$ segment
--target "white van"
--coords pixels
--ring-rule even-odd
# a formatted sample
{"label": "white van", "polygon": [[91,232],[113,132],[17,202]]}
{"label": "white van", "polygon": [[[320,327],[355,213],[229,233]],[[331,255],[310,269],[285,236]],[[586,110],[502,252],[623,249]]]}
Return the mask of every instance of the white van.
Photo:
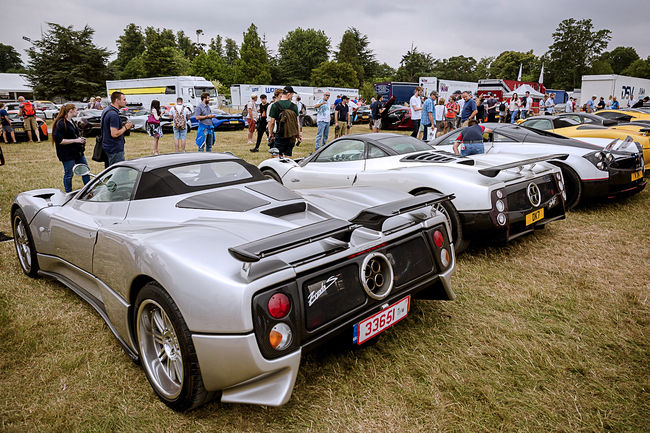
{"label": "white van", "polygon": [[217,98],[217,92],[213,84],[209,81],[201,77],[189,76],[174,76],[170,77],[158,77],[148,78],[106,81],[106,87],[109,99],[112,92],[119,91],[125,94],[128,104],[135,104],[140,103],[147,109],[151,104],[152,100],[159,100],[162,105],[171,105],[175,104],[178,97],[183,98],[183,103],[193,111],[197,104],[201,102],[200,96],[204,92],[208,92],[213,100]]}

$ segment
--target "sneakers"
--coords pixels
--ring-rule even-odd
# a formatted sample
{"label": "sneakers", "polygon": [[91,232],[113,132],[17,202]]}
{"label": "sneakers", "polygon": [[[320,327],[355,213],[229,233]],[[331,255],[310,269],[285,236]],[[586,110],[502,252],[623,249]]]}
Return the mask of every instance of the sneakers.
{"label": "sneakers", "polygon": [[250,149],[250,151],[251,152],[256,153],[254,152],[259,152],[258,148],[254,148]]}

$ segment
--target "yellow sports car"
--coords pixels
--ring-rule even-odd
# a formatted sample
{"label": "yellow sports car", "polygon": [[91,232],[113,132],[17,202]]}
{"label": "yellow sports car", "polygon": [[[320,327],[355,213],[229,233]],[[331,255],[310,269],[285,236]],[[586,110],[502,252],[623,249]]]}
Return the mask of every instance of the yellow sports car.
{"label": "yellow sports car", "polygon": [[641,110],[635,109],[620,109],[618,110],[600,110],[593,113],[596,115],[608,119],[614,120],[619,122],[642,121],[650,121],[650,113],[646,113]]}
{"label": "yellow sports car", "polygon": [[580,119],[575,119],[571,116],[567,115],[555,115],[551,116],[538,116],[527,119],[520,123],[520,125],[539,130],[549,131],[564,136],[578,139],[599,146],[605,146],[615,139],[625,140],[628,136],[642,146],[643,152],[644,163],[646,170],[650,170],[650,127],[641,123],[637,126],[633,124],[626,124],[610,127],[599,125],[595,123],[580,123]]}

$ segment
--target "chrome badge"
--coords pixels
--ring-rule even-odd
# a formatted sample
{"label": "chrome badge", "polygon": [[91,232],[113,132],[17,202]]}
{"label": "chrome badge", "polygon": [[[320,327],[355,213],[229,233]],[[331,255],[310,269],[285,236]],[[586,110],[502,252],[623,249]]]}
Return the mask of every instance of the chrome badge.
{"label": "chrome badge", "polygon": [[527,189],[527,193],[530,203],[535,207],[539,206],[541,202],[541,193],[538,186],[534,183],[531,182],[528,186]]}

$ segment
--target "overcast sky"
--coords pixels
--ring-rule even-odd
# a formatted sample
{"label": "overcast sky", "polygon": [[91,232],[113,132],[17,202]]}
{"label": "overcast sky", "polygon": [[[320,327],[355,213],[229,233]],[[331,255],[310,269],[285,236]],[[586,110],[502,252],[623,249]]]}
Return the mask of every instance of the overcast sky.
{"label": "overcast sky", "polygon": [[552,34],[561,20],[572,17],[576,19],[591,18],[596,30],[607,28],[613,32],[608,50],[621,46],[633,46],[643,59],[650,55],[649,21],[650,13],[650,0],[553,0],[535,1],[493,0],[489,1],[471,0],[454,1],[416,0],[411,1],[395,0],[314,0],[239,1],[173,0],[144,1],[108,0],[24,0],[20,1],[3,1],[2,43],[13,45],[26,60],[24,50],[30,46],[22,37],[38,39],[47,28],[47,21],[80,29],[87,24],[95,30],[94,41],[97,45],[116,52],[116,40],[131,21],[142,28],[149,26],[182,30],[196,41],[196,28],[204,31],[200,41],[207,42],[218,34],[242,42],[244,33],[252,21],[258,27],[260,35],[265,34],[269,48],[276,51],[279,40],[296,27],[320,29],[331,39],[331,49],[335,50],[344,31],[352,25],[367,36],[378,61],[397,67],[403,54],[413,45],[437,58],[465,55],[477,58],[495,56],[505,50],[526,51],[533,49],[536,55],[543,55],[552,41]]}

